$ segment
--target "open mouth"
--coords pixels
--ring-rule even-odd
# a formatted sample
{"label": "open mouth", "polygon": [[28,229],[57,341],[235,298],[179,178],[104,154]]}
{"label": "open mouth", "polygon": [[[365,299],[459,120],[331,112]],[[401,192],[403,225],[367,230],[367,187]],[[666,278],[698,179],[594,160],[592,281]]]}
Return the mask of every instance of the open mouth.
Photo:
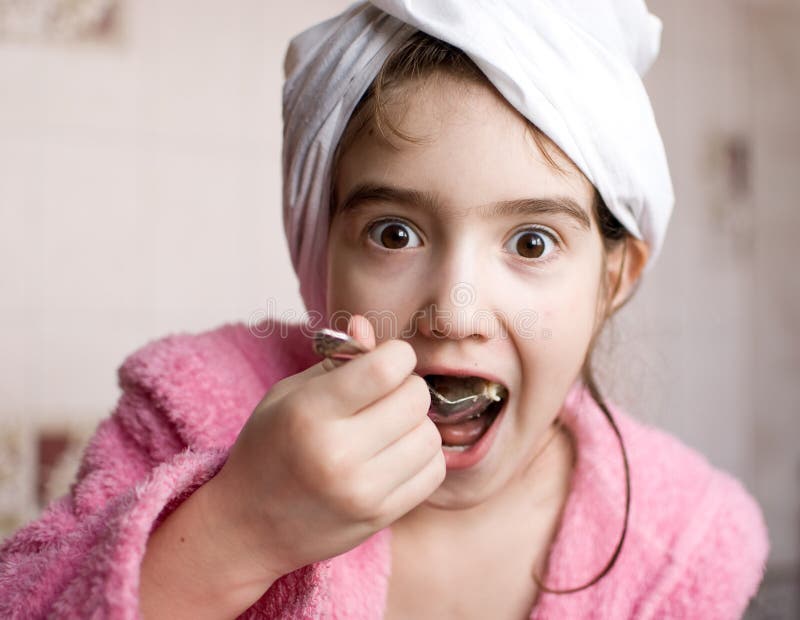
{"label": "open mouth", "polygon": [[465,451],[477,443],[498,417],[508,399],[508,390],[503,385],[481,377],[471,376],[425,375],[425,379],[431,389],[432,399],[431,408],[428,414],[439,430],[444,448],[454,451]]}

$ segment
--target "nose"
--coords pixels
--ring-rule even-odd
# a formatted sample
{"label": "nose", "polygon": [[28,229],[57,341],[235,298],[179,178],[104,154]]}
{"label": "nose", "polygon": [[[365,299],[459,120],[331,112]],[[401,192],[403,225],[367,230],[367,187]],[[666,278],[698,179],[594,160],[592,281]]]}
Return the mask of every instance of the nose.
{"label": "nose", "polygon": [[491,291],[487,276],[479,266],[481,259],[476,252],[471,252],[467,255],[453,256],[447,261],[431,270],[426,297],[428,303],[417,311],[418,320],[417,324],[419,332],[428,338],[460,340],[469,338],[483,340],[490,339],[499,326],[498,318],[490,303]]}

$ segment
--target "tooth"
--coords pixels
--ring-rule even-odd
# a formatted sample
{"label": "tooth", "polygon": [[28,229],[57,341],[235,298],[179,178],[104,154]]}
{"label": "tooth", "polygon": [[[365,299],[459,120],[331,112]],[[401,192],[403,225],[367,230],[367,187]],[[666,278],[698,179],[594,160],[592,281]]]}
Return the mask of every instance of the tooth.
{"label": "tooth", "polygon": [[459,446],[444,446],[443,444],[442,448],[449,451],[454,452],[461,452],[465,451],[471,447],[471,445]]}

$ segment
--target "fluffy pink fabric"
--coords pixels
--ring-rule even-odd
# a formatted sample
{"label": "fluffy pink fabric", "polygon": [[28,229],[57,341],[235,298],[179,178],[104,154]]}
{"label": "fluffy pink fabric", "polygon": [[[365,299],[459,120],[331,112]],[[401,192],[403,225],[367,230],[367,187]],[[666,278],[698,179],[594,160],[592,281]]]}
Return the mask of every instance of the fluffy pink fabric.
{"label": "fluffy pink fabric", "polygon": [[[308,339],[296,325],[264,323],[257,337],[243,324],[229,324],[201,334],[176,334],[148,344],[128,357],[117,372],[122,393],[113,415],[98,426],[70,494],[51,504],[41,516],[4,542],[0,552],[0,618],[138,618],[138,571],[149,532],[184,499],[218,471],[243,424],[270,385],[315,363]],[[530,618],[677,618],[728,619],[740,617],[762,579],[769,543],[761,510],[742,485],[672,436],[632,418],[611,405],[629,453],[632,481],[632,503],[627,537],[616,565],[602,580],[584,591],[567,595],[541,594]],[[592,578],[606,563],[619,537],[624,511],[624,471],[616,437],[602,413],[578,383],[566,398],[562,415],[578,441],[578,456],[559,532],[550,551],[546,583],[552,587],[575,587]],[[390,528],[385,528],[348,553],[300,569],[279,579],[242,617],[247,618],[380,618],[383,614],[391,569]]]}

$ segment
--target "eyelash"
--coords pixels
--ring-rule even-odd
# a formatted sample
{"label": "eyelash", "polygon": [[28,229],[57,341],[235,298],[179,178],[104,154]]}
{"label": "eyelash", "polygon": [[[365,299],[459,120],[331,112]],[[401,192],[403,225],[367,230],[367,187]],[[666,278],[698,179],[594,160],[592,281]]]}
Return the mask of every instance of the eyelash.
{"label": "eyelash", "polygon": [[[552,241],[556,248],[546,258],[540,259],[528,259],[518,255],[513,255],[518,259],[525,263],[526,265],[541,266],[557,258],[561,251],[561,244],[557,236],[548,229],[540,226],[527,226],[516,231],[511,235],[509,239],[526,232],[534,232],[542,234],[546,236]],[[412,229],[415,235],[422,238],[422,235],[418,233],[413,225],[401,219],[395,218],[381,218],[371,222],[367,226],[364,234],[369,241],[370,239],[370,234],[377,226],[387,223],[397,223]],[[386,248],[372,241],[374,246],[382,251],[391,252],[396,252],[401,250]]]}

